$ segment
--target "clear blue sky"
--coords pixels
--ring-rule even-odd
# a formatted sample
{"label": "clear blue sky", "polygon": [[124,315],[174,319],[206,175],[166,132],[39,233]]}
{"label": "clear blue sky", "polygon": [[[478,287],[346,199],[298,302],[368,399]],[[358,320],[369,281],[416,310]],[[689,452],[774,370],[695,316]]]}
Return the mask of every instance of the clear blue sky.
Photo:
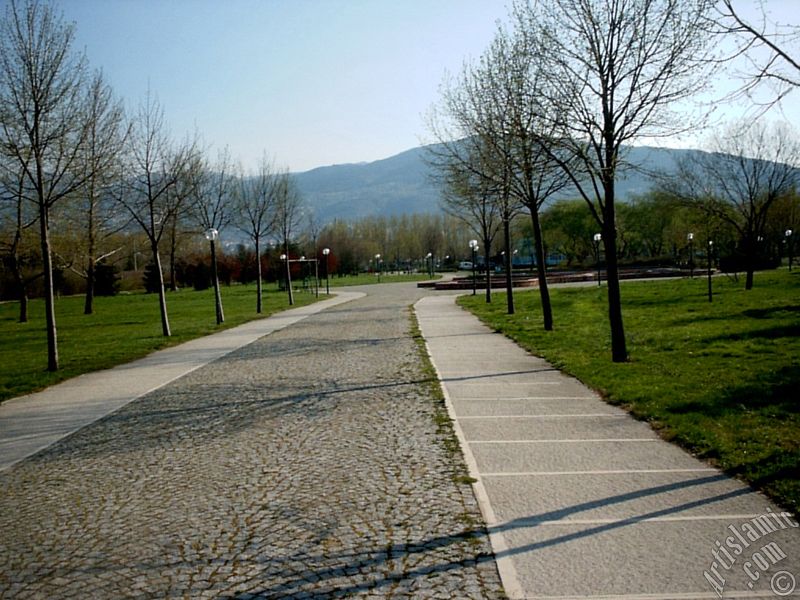
{"label": "clear blue sky", "polygon": [[[173,134],[178,137],[197,128],[211,148],[229,146],[232,156],[249,169],[265,152],[279,164],[296,172],[330,164],[377,160],[411,148],[427,137],[423,116],[437,97],[445,71],[457,72],[466,58],[477,58],[488,45],[500,20],[505,20],[507,0],[57,0],[67,20],[76,22],[78,47],[85,49],[92,67],[102,68],[118,94],[133,108],[150,88],[162,104]],[[768,0],[772,17],[797,24],[800,0]],[[790,108],[787,115],[798,124],[798,111]],[[741,0],[751,13],[755,0]],[[800,96],[790,103],[800,107]]]}
{"label": "clear blue sky", "polygon": [[102,68],[119,96],[133,107],[145,94],[148,84],[163,106],[173,134],[181,135],[196,128],[214,148],[229,145],[232,155],[253,166],[264,151],[294,172],[328,164],[376,160],[415,147],[425,133],[422,116],[436,99],[445,69],[457,71],[466,56],[478,57],[492,38],[496,20],[506,16],[504,0],[60,0],[65,19],[76,22],[78,47],[85,48],[92,66]]}

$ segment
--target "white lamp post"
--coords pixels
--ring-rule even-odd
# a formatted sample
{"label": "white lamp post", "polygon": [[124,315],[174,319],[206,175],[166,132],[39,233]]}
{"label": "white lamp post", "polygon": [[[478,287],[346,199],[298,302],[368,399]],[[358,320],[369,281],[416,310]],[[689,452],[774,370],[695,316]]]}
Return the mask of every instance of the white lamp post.
{"label": "white lamp post", "polygon": [[596,254],[597,272],[597,278],[598,286],[602,285],[601,284],[601,279],[600,256],[600,243],[602,239],[602,233],[596,233],[593,237],[593,242],[594,240]]}
{"label": "white lamp post", "polygon": [[476,295],[476,254],[478,247],[478,242],[475,238],[469,241],[469,246],[471,250],[472,254],[472,269],[473,291],[472,295]]}
{"label": "white lamp post", "polygon": [[280,257],[281,260],[285,261],[287,286],[289,302],[289,306],[294,304],[293,298],[291,278],[290,267],[290,260],[288,254],[281,254]]}
{"label": "white lamp post", "polygon": [[707,246],[707,268],[708,290],[708,301],[711,302],[713,301],[712,290],[712,263],[713,245],[713,241],[709,239]]}
{"label": "white lamp post", "polygon": [[792,247],[792,242],[793,230],[788,228],[785,232],[785,236],[787,244],[787,249],[789,257],[789,261],[788,266],[789,266],[789,271],[793,270],[792,269],[792,260],[793,256]]}
{"label": "white lamp post", "polygon": [[687,239],[689,246],[689,258],[690,278],[693,278],[694,265],[693,242],[694,235],[691,231],[687,235]]}
{"label": "white lamp post", "polygon": [[219,286],[217,266],[216,247],[215,243],[219,236],[218,230],[214,228],[209,228],[204,233],[206,239],[210,242],[210,246],[212,263],[212,276],[215,298],[216,322],[218,325],[224,322],[224,317]]}
{"label": "white lamp post", "polygon": [[329,286],[329,267],[328,258],[330,253],[330,249],[326,247],[322,251],[325,258],[325,265],[326,287],[326,295],[330,295]]}

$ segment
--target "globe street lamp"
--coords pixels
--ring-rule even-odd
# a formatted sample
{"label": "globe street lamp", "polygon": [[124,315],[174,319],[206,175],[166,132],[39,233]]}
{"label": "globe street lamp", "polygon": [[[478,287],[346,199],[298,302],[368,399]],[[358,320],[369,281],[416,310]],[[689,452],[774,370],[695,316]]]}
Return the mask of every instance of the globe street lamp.
{"label": "globe street lamp", "polygon": [[322,251],[325,258],[325,266],[326,288],[326,295],[330,295],[329,286],[329,265],[328,261],[330,252],[330,249],[326,247]]}
{"label": "globe street lamp", "polygon": [[712,240],[708,240],[707,255],[707,268],[708,290],[708,301],[711,302],[713,301],[712,292],[712,264],[713,242]]}
{"label": "globe street lamp", "polygon": [[788,267],[790,272],[792,269],[792,260],[793,256],[792,249],[792,240],[793,230],[788,228],[785,232],[785,236],[787,244],[787,248],[789,259]]}
{"label": "globe street lamp", "polygon": [[430,278],[434,277],[433,276],[433,257],[432,252],[428,252],[426,256],[426,260],[428,263],[428,273]]}
{"label": "globe street lamp", "polygon": [[375,258],[375,272],[377,273],[378,279],[378,283],[380,283],[381,272],[380,269],[380,264],[381,254],[377,253],[374,258]]}
{"label": "globe street lamp", "polygon": [[288,290],[289,305],[294,305],[293,297],[291,280],[290,267],[290,262],[288,254],[281,254],[280,257],[281,260],[285,261],[286,271],[287,290]]}
{"label": "globe street lamp", "polygon": [[215,243],[218,238],[219,234],[218,230],[214,228],[209,228],[204,233],[205,237],[210,243],[212,270],[212,276],[215,298],[216,320],[217,325],[218,325],[224,322],[224,317],[221,300],[218,277],[216,251],[216,247]]}
{"label": "globe street lamp", "polygon": [[596,257],[597,267],[597,278],[598,286],[602,285],[601,284],[601,280],[600,257],[600,243],[602,239],[602,233],[596,233],[593,237],[594,242],[595,246]]}
{"label": "globe street lamp", "polygon": [[472,274],[473,290],[472,295],[476,295],[476,254],[478,247],[478,242],[475,238],[469,241],[469,247],[471,248],[472,256]]}
{"label": "globe street lamp", "polygon": [[693,242],[694,234],[690,232],[687,235],[687,239],[689,246],[689,258],[690,278],[693,278],[694,265]]}

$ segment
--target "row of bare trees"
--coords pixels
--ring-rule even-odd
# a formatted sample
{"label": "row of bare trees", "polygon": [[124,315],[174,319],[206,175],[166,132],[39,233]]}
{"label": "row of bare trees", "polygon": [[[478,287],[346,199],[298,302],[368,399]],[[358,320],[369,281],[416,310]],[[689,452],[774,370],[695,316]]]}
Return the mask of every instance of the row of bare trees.
{"label": "row of bare trees", "polygon": [[[758,46],[768,48],[773,54],[745,88],[759,78],[780,82],[784,90],[797,86],[797,73],[778,72],[776,65],[796,71],[797,64],[779,47],[771,29],[748,26],[727,0],[604,0],[555,0],[545,3],[517,0],[510,9],[510,26],[499,26],[493,41],[478,61],[466,64],[458,76],[444,83],[441,102],[432,111],[428,127],[437,142],[430,158],[446,191],[446,209],[471,223],[486,249],[502,227],[506,261],[510,260],[509,223],[517,212],[527,210],[531,217],[545,330],[554,328],[547,284],[539,211],[548,198],[566,188],[583,199],[600,232],[606,258],[609,319],[613,362],[627,361],[618,265],[617,182],[626,170],[637,167],[627,162],[626,149],[638,142],[679,135],[702,127],[705,116],[679,112],[679,108],[708,88],[718,66]],[[681,184],[670,187],[672,192],[739,227],[745,247],[760,237],[769,204],[794,188],[798,155],[795,147],[762,128],[737,153],[739,182],[752,180],[752,168],[777,162],[784,165],[760,179],[755,189],[741,191],[728,184],[732,169],[714,154],[704,155],[709,161],[682,169]],[[720,38],[745,35],[743,45],[729,57],[716,52]],[[508,313],[514,312],[509,269],[507,264]],[[745,153],[753,149],[764,151],[779,145],[780,149],[753,158]],[[748,287],[752,285],[752,269],[748,268]]]}
{"label": "row of bare trees", "polygon": [[339,274],[353,274],[376,268],[375,257],[379,255],[380,268],[395,271],[425,269],[429,254],[434,265],[452,268],[469,256],[470,231],[463,221],[447,214],[416,214],[414,215],[372,216],[352,221],[335,220],[322,228],[318,237],[319,247],[329,247],[336,260],[336,269]]}
{"label": "row of bare trees", "polygon": [[[160,102],[150,92],[129,116],[100,72],[91,72],[85,56],[74,48],[75,30],[46,0],[10,0],[0,23],[0,187],[3,231],[12,232],[2,249],[13,272],[21,303],[20,321],[27,321],[27,288],[35,278],[43,277],[48,351],[48,370],[57,370],[59,363],[53,277],[55,261],[66,264],[86,280],[85,314],[92,314],[96,265],[121,250],[114,246],[118,233],[137,227],[146,238],[158,281],[158,296],[163,335],[171,335],[166,299],[161,253],[165,238],[171,239],[170,258],[174,262],[175,231],[182,226],[216,232],[236,224],[258,246],[265,236],[278,229],[287,248],[301,203],[290,176],[265,159],[255,173],[248,174],[234,164],[227,152],[221,152],[216,161],[209,161],[198,134],[178,140],[169,132]],[[25,239],[35,227],[38,231],[40,271],[31,275],[24,254]],[[53,230],[72,238],[75,243],[58,254],[51,244]],[[257,311],[262,308],[259,272]],[[218,322],[222,321],[221,304],[218,300]]]}

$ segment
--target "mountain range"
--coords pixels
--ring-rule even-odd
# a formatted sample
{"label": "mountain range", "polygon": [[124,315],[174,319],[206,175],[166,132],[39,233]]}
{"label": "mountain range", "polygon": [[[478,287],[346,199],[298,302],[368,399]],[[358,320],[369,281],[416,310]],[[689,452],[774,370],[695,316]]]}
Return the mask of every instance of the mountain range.
{"label": "mountain range", "polygon": [[[440,190],[426,161],[429,146],[420,146],[385,159],[365,163],[333,165],[293,174],[297,185],[307,205],[313,210],[318,222],[323,225],[336,219],[350,220],[371,216],[387,216],[418,213],[436,213],[440,211]],[[696,150],[668,149],[642,146],[626,148],[629,163],[638,165],[642,169],[628,172],[617,181],[617,196],[622,202],[635,195],[646,193],[653,185],[653,178],[645,173],[660,171],[673,172],[680,157]],[[574,191],[565,190],[560,197],[575,197]]]}

